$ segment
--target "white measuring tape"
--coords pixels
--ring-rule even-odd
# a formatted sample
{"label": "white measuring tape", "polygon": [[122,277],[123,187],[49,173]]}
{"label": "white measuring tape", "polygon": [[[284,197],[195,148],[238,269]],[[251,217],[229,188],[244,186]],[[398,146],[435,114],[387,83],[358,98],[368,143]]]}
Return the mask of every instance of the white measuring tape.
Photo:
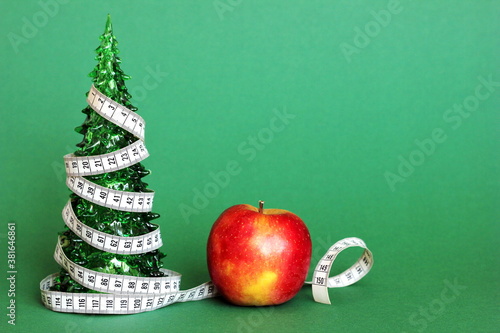
{"label": "white measuring tape", "polygon": [[72,154],[65,155],[64,158],[66,172],[68,176],[86,176],[100,174],[104,172],[112,172],[123,168],[128,167],[141,161],[148,157],[149,155],[142,140],[138,140],[131,145],[114,152],[96,156],[90,156],[77,157]]}
{"label": "white measuring tape", "polygon": [[[40,286],[42,301],[45,306],[53,311],[79,313],[106,314],[128,314],[154,310],[174,303],[205,299],[219,295],[212,281],[187,290],[180,290],[181,277],[179,273],[166,269],[159,269],[165,275],[161,277],[143,277],[103,273],[82,267],[68,259],[63,250],[64,237],[59,237],[54,254],[55,261],[66,270],[74,281],[96,292],[90,293],[78,293],[51,291],[50,289],[56,282],[59,273],[50,275],[41,281]],[[139,115],[102,94],[92,85],[87,98],[88,104],[100,115],[136,136],[138,140],[126,147],[111,153],[94,156],[75,156],[71,154],[64,156],[67,177],[66,184],[77,195],[91,202],[107,208],[130,212],[150,212],[153,204],[154,192],[132,192],[113,189],[98,185],[83,177],[117,171],[140,162],[149,156],[144,143],[145,122]],[[314,299],[318,302],[330,304],[328,288],[347,286],[356,282],[368,273],[373,264],[373,257],[363,241],[357,238],[346,238],[333,245],[319,262],[313,274],[312,287]],[[97,249],[112,253],[129,255],[145,253],[157,249],[162,246],[160,227],[144,235],[129,237],[116,236],[92,228],[79,221],[74,211],[70,199],[63,209],[62,216],[67,226],[84,241]],[[332,278],[328,277],[333,262],[339,253],[345,249],[354,246],[363,247],[365,251],[358,261],[348,270]]]}
{"label": "white measuring tape", "polygon": [[[368,273],[373,265],[373,255],[364,242],[360,239],[355,237],[351,237],[339,241],[330,247],[330,248],[318,263],[313,274],[313,280],[307,283],[312,285],[313,296],[315,301],[326,304],[331,304],[328,292],[328,288],[335,288],[348,286],[358,281]],[[360,247],[365,249],[362,255],[353,266],[342,273],[333,277],[329,277],[330,270],[334,261],[340,252],[351,247]]]}
{"label": "white measuring tape", "polygon": [[137,254],[154,250],[162,246],[162,242],[159,225],[154,231],[140,236],[126,237],[111,235],[97,230],[87,226],[83,223],[79,221],[74,212],[72,206],[70,199],[62,211],[63,220],[68,227],[83,240],[95,248],[111,253],[122,254]]}
{"label": "white measuring tape", "polygon": [[92,85],[87,97],[87,102],[92,108],[96,112],[111,122],[126,130],[137,137],[144,142],[145,123],[141,116],[115,101],[109,98],[100,92]]}
{"label": "white measuring tape", "polygon": [[123,211],[134,212],[151,212],[153,202],[154,192],[129,192],[110,189],[96,184],[82,177],[76,176],[68,176],[65,184],[76,194],[85,199],[91,202],[105,207]]}

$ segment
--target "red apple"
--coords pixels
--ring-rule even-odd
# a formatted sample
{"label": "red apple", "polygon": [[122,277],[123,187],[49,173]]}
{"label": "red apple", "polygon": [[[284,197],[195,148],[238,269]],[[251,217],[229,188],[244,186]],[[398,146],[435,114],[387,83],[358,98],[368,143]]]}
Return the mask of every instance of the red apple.
{"label": "red apple", "polygon": [[286,302],[296,295],[303,285],[307,275],[311,258],[312,246],[309,232],[303,221],[296,215],[288,211],[279,209],[263,209],[263,202],[259,201],[259,209],[252,206],[244,204],[232,206],[223,212],[213,225],[209,236],[207,248],[207,259],[209,271],[212,281],[224,298],[234,304],[248,306],[276,305]]}

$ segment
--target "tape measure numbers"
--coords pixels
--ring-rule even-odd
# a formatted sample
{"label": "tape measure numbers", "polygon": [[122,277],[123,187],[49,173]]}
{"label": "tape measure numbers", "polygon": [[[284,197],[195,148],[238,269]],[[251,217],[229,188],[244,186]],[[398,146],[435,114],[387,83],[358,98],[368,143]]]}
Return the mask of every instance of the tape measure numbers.
{"label": "tape measure numbers", "polygon": [[55,283],[58,273],[47,276],[41,283],[40,287],[42,294],[42,301],[46,307],[54,311],[63,312],[94,314],[129,314],[155,310],[178,302],[195,301],[216,296],[216,289],[212,283],[208,282],[189,290],[165,293],[151,294],[137,292],[133,294],[103,294],[81,293],[70,293],[64,292],[48,291]]}
{"label": "tape measure numbers", "polygon": [[118,210],[132,212],[151,212],[153,203],[154,192],[132,192],[113,190],[96,184],[80,176],[69,176],[66,180],[66,184],[74,193],[91,202],[101,206]]}
{"label": "tape measure numbers", "polygon": [[134,135],[144,142],[145,126],[145,122],[141,116],[109,98],[96,89],[93,84],[87,96],[87,102],[92,109],[103,117]]}
{"label": "tape measure numbers", "polygon": [[152,251],[161,247],[162,245],[162,240],[159,225],[154,231],[140,236],[126,237],[111,235],[92,228],[79,221],[74,212],[72,206],[71,201],[68,201],[62,212],[62,216],[65,223],[69,228],[83,240],[95,248],[104,251],[112,253],[129,255]]}
{"label": "tape measure numbers", "polygon": [[[371,251],[367,248],[365,243],[361,239],[354,237],[343,239],[332,245],[327,252],[318,263],[313,274],[313,280],[307,283],[312,285],[313,296],[315,301],[326,304],[331,304],[328,292],[328,288],[335,288],[344,287],[355,283],[365,276],[370,270],[373,265],[373,257]],[[333,277],[328,277],[334,261],[340,252],[351,247],[360,247],[365,249],[361,256],[354,265],[345,271]]]}
{"label": "tape measure numbers", "polygon": [[114,172],[140,162],[149,156],[149,154],[142,140],[138,140],[130,145],[117,151],[106,154],[95,156],[87,156],[77,157],[72,154],[65,155],[64,158],[66,172],[68,176],[87,176],[101,174],[105,172]]}

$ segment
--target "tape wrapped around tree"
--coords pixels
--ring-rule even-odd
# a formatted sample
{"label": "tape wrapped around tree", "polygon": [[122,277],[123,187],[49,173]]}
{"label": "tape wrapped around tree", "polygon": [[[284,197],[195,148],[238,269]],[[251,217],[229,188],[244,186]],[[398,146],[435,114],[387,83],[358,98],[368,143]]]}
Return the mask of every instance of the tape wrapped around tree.
{"label": "tape wrapped around tree", "polygon": [[141,179],[150,173],[141,163],[149,154],[145,146],[145,122],[131,103],[125,82],[129,77],[121,71],[116,38],[112,31],[111,21],[108,15],[104,34],[100,38],[101,42],[96,51],[98,64],[90,74],[93,84],[87,96],[88,106],[82,111],[87,116],[82,126],[77,127],[76,131],[84,136],[75,153],[64,156],[67,179],[66,183],[73,193],[63,211],[63,218],[68,228],[60,234],[54,257],[62,267],[60,273],[48,276],[41,282],[42,302],[53,311],[88,313],[131,313],[151,310],[176,302],[212,297],[217,293],[210,282],[186,291],[180,291],[180,274],[162,268],[161,260],[164,256],[158,249],[162,244],[159,226],[151,222],[160,216],[152,212],[154,194]]}

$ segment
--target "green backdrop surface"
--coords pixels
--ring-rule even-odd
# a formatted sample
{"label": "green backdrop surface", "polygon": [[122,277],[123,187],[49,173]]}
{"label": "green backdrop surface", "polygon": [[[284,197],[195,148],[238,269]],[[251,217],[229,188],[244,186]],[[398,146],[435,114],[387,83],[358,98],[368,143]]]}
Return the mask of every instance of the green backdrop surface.
{"label": "green backdrop surface", "polygon": [[[0,330],[27,332],[161,331],[170,332],[494,332],[499,326],[499,134],[500,81],[498,41],[500,5],[497,1],[393,1],[248,1],[244,0],[196,1],[0,1],[1,140],[0,261]],[[173,305],[153,312],[127,316],[61,314],[44,309],[39,297],[39,280],[60,269],[52,257],[58,232],[64,228],[60,213],[70,193],[65,185],[62,156],[72,151],[82,137],[72,130],[84,121],[85,94],[92,83],[87,75],[95,64],[94,53],[108,13],[112,15],[124,71],[133,77],[127,82],[133,101],[148,124],[147,143],[151,156],[143,163],[153,173],[145,179],[156,192],[154,211],[160,213],[165,267],[182,273],[184,289],[209,280],[205,257],[206,242],[211,225],[224,209],[238,203],[256,204],[262,198],[268,207],[287,209],[299,215],[309,227],[313,242],[313,267],[328,247],[341,238],[355,236],[362,238],[374,254],[375,265],[367,277],[350,287],[330,291],[332,306],[314,303],[309,286],[283,306],[267,308],[242,308],[214,299]],[[8,303],[7,223],[16,224],[16,326],[7,324]],[[354,250],[342,254],[332,270],[337,272],[348,267],[359,254]],[[215,182],[229,165],[239,166],[227,180]]]}

